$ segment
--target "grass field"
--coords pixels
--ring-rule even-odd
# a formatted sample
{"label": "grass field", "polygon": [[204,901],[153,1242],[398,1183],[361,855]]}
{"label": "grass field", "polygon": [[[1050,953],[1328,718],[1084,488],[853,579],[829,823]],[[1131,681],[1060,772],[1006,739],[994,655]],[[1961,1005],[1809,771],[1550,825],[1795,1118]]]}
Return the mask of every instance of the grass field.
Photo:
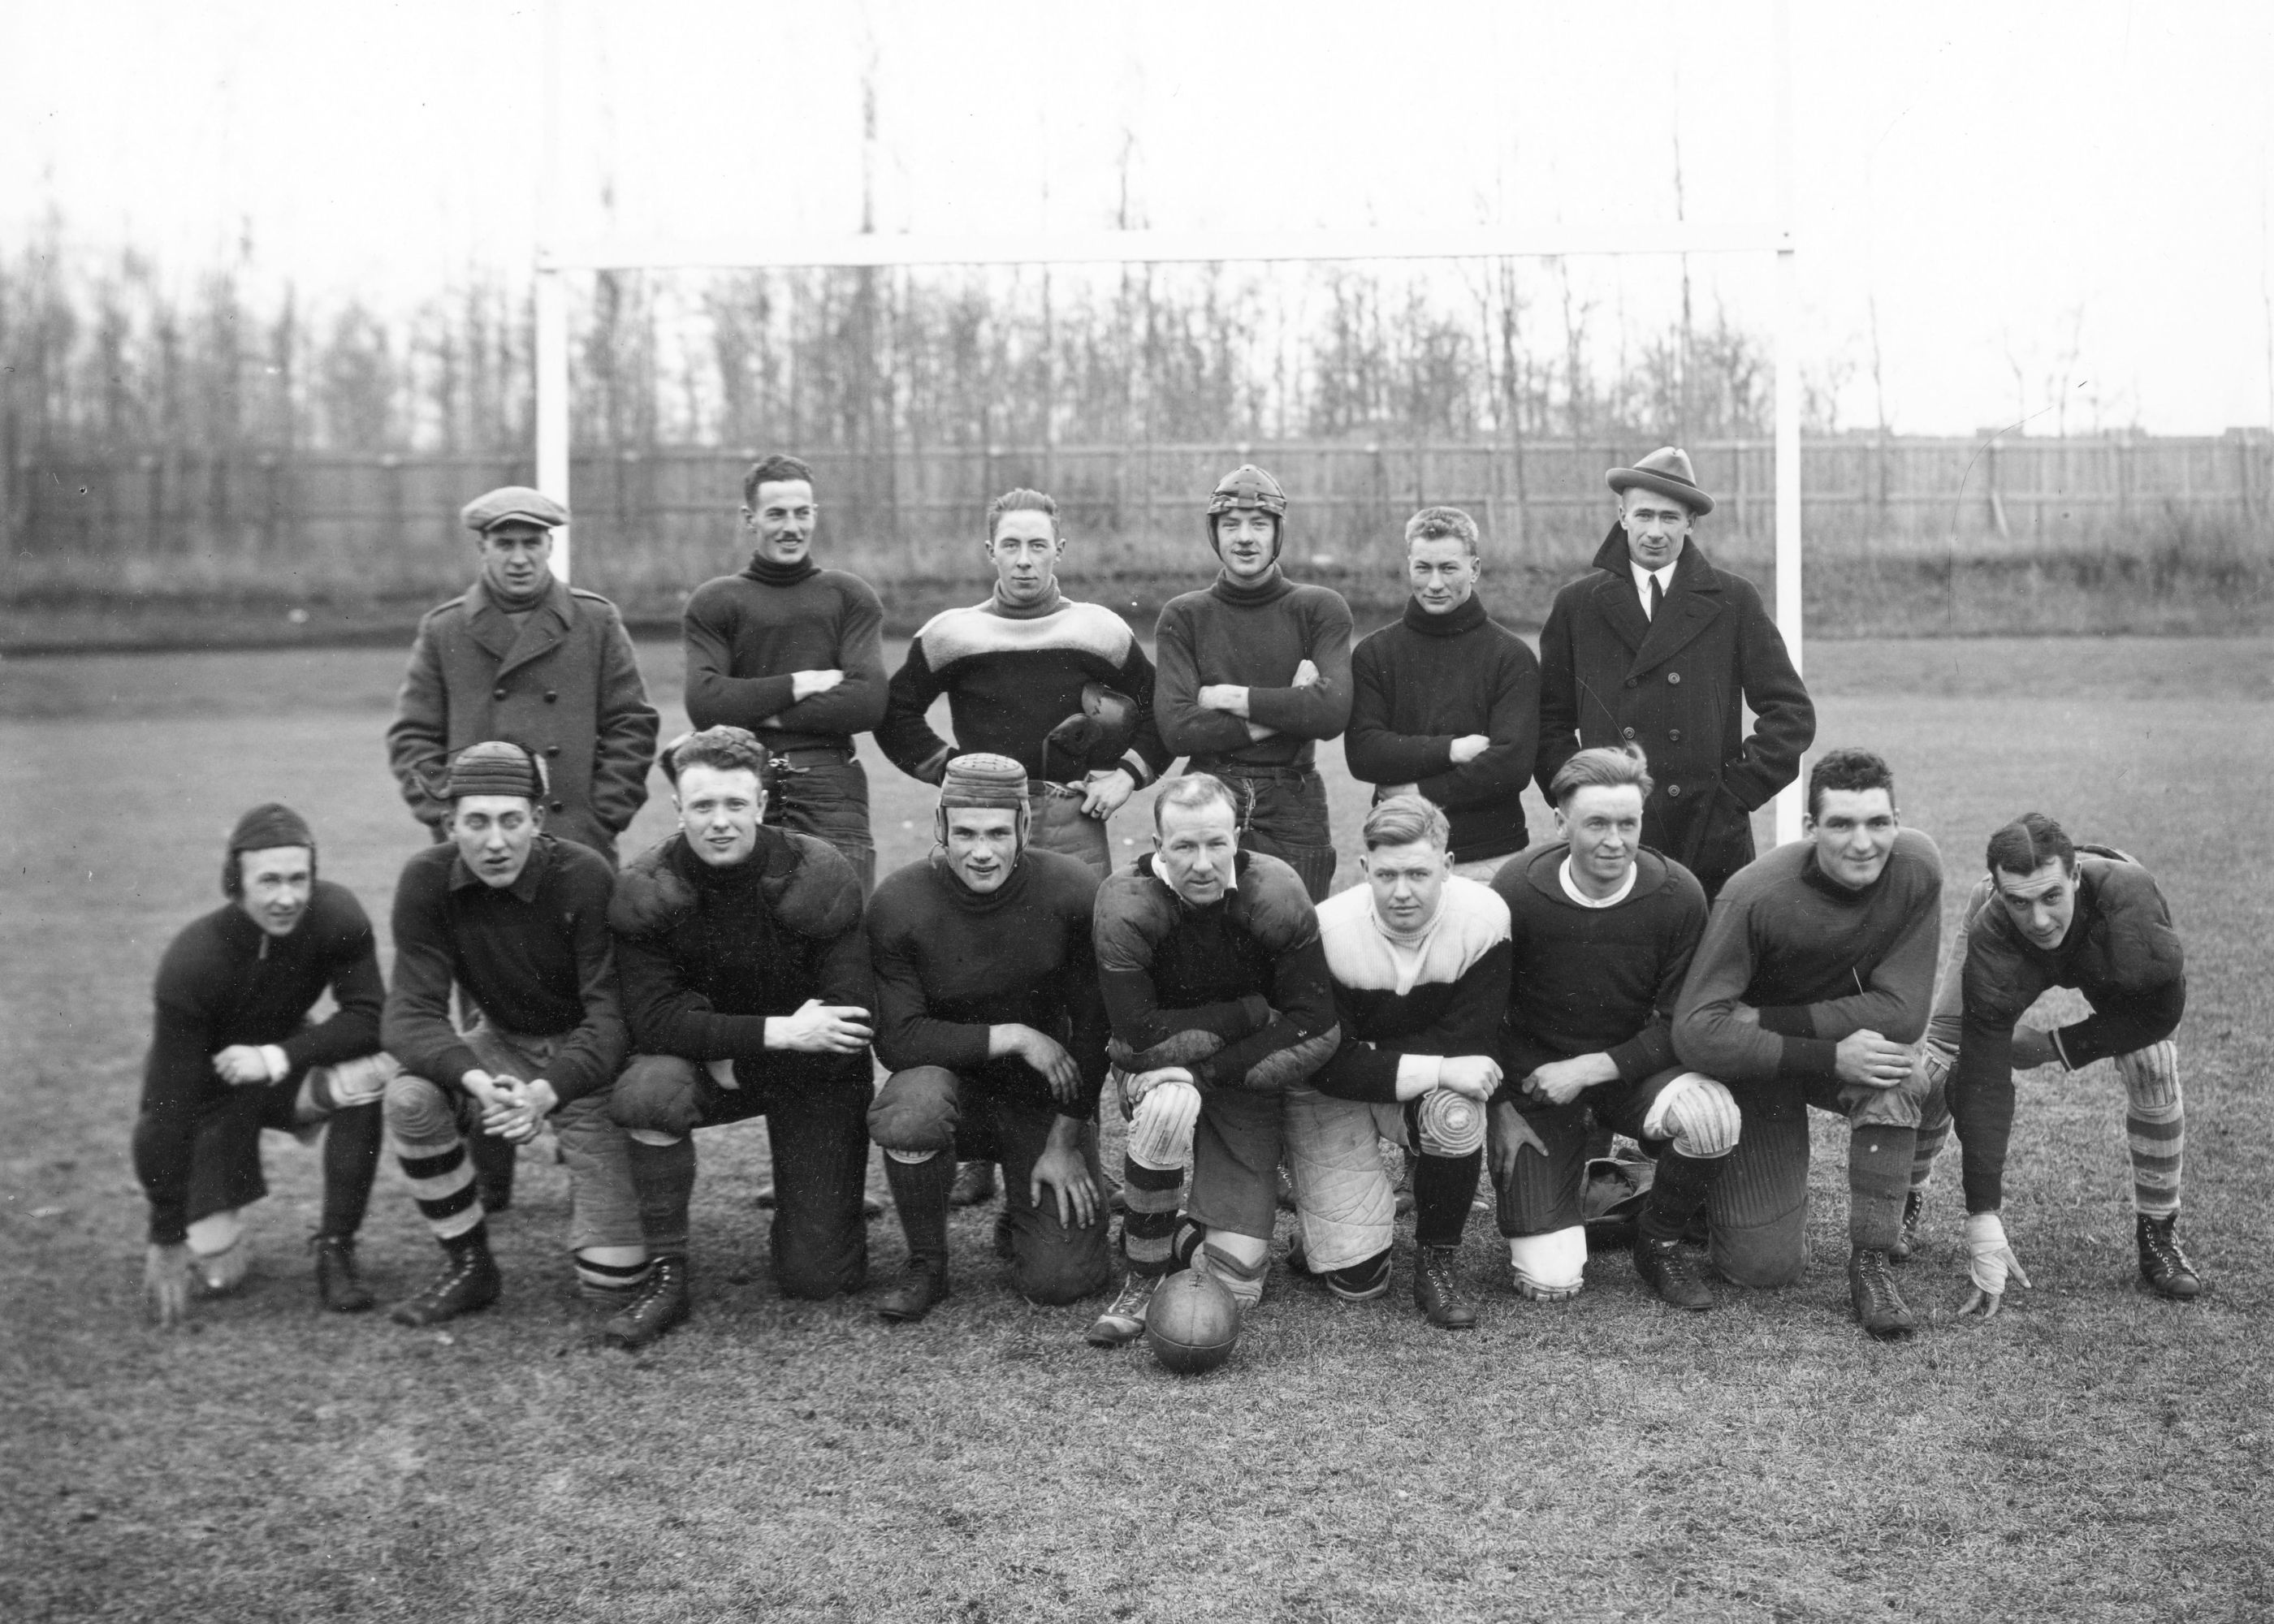
{"label": "grass field", "polygon": [[[1387,1302],[1342,1307],[1277,1271],[1229,1367],[1193,1382],[1081,1342],[1088,1311],[1030,1309],[999,1283],[981,1214],[957,1219],[956,1296],[919,1327],[886,1329],[863,1301],[784,1303],[765,1272],[752,1130],[706,1134],[697,1217],[697,1319],[639,1357],[600,1349],[565,1276],[565,1175],[532,1163],[499,1231],[506,1304],[437,1333],[314,1312],[303,1239],[317,1210],[315,1154],[274,1138],[251,1289],[168,1335],[148,1325],[139,1296],[144,1211],[126,1157],[156,956],[181,922],[215,904],[220,844],[244,806],[286,798],[314,821],[327,872],[383,920],[395,868],[421,843],[382,767],[380,742],[400,650],[35,659],[0,665],[0,836],[8,862],[0,1166],[0,1619],[2238,1619],[2274,1615],[2266,1487],[2274,1462],[2274,1218],[2253,1181],[2263,1168],[2274,898],[2261,858],[2274,786],[2274,642],[1886,642],[1815,644],[1822,743],[1870,743],[1896,764],[1907,819],[1941,842],[1959,899],[1990,828],[2033,804],[2143,857],[2161,876],[2191,951],[2191,1008],[2180,1034],[2190,1116],[2187,1242],[2211,1289],[2192,1307],[2155,1301],[2134,1286],[2120,1086],[2107,1068],[2024,1079],[2007,1224],[2037,1284],[1992,1325],[1950,1320],[1962,1285],[1954,1162],[1939,1173],[1928,1245],[1903,1279],[1936,1323],[1909,1346],[1869,1344],[1845,1313],[1841,1136],[1819,1121],[1811,1276],[1782,1294],[1723,1292],[1710,1316],[1661,1310],[1618,1255],[1596,1259],[1578,1302],[1541,1308],[1511,1296],[1498,1241],[1479,1214],[1463,1259],[1483,1316],[1465,1337],[1431,1331],[1410,1308],[1407,1233]],[[391,1168],[365,1230],[365,1269],[387,1297],[410,1290],[437,1258]],[[929,800],[871,756],[882,864],[918,856]],[[678,722],[676,650],[642,650],[669,727]],[[1346,852],[1361,800],[1326,749]],[[873,1274],[901,1256],[891,1217],[871,1227]],[[633,844],[668,827],[651,804]]]}

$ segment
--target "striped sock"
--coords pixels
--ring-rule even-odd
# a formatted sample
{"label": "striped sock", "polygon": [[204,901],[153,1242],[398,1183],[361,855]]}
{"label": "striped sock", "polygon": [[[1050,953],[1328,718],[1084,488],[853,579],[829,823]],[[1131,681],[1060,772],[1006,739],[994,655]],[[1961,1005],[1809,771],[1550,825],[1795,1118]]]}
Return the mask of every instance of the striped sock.
{"label": "striped sock", "polygon": [[1917,1130],[1909,1179],[1909,1189],[1923,1192],[1930,1181],[1932,1166],[1946,1142],[1952,1128],[1952,1118],[1946,1114],[1931,1122],[1923,1122]]}
{"label": "striped sock", "polygon": [[405,1142],[400,1136],[390,1136],[396,1158],[411,1188],[417,1207],[437,1239],[446,1244],[470,1232],[483,1222],[484,1214],[476,1188],[473,1171],[463,1140],[455,1137],[446,1141],[416,1144]]}
{"label": "striped sock", "polygon": [[1123,1250],[1132,1273],[1158,1276],[1169,1273],[1172,1237],[1176,1228],[1183,1177],[1182,1169],[1158,1169],[1144,1166],[1133,1158],[1125,1158],[1124,1186],[1126,1212],[1122,1237]]}
{"label": "striped sock", "polygon": [[2114,1064],[2126,1088],[2127,1150],[2132,1171],[2135,1212],[2159,1220],[2177,1214],[2180,1205],[2184,1154],[2184,1111],[2175,1043],[2167,1040],[2116,1057]]}
{"label": "striped sock", "polygon": [[590,1302],[618,1303],[630,1297],[646,1278],[651,1261],[644,1256],[634,1260],[621,1255],[638,1249],[609,1247],[579,1250],[573,1253],[574,1268],[581,1296]]}

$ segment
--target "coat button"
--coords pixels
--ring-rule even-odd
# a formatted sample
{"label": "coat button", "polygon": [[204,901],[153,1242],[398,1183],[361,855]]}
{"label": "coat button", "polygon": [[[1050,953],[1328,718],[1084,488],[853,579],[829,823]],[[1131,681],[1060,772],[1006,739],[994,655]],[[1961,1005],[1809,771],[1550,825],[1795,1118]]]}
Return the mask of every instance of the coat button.
{"label": "coat button", "polygon": [[1669,672],[1667,676],[1667,681],[1671,685],[1679,685],[1682,680],[1681,675],[1678,672]]}
{"label": "coat button", "polygon": [[508,695],[506,688],[501,685],[493,689],[493,699],[500,701],[505,700]]}
{"label": "coat button", "polygon": [[[1682,793],[1682,786],[1678,784],[1672,784],[1668,786],[1667,793],[1670,798],[1679,798]],[[558,805],[557,801],[555,805],[557,810]]]}
{"label": "coat button", "polygon": [[554,689],[548,689],[544,693],[544,697],[546,703],[556,703],[558,698],[558,691]]}
{"label": "coat button", "polygon": [[1683,737],[1682,731],[1677,728],[1669,730],[1668,736],[1669,741],[1676,743],[1680,742]]}
{"label": "coat button", "polygon": [[1630,678],[1625,680],[1624,686],[1630,690],[1638,686],[1638,679]]}
{"label": "coat button", "polygon": [[1637,737],[1636,729],[1631,726],[1628,726],[1622,729],[1622,735],[1623,739],[1631,741]]}
{"label": "coat button", "polygon": [[557,813],[565,809],[565,803],[560,799],[555,798],[549,802],[550,809]]}
{"label": "coat button", "polygon": [[[561,753],[561,747],[557,743],[547,747],[546,753],[548,757],[557,757]],[[1674,736],[1678,739],[1678,733]]]}

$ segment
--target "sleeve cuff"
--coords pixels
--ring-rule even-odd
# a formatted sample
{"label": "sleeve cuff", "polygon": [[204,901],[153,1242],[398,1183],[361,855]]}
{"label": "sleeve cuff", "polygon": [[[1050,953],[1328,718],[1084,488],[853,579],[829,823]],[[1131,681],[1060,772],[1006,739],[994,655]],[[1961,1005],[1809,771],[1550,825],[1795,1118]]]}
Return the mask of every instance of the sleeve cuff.
{"label": "sleeve cuff", "polygon": [[1400,1101],[1417,1098],[1437,1086],[1443,1058],[1434,1056],[1406,1054],[1399,1056],[1397,1072],[1397,1094]]}
{"label": "sleeve cuff", "polygon": [[282,1081],[291,1071],[291,1063],[284,1050],[277,1045],[262,1045],[260,1051],[272,1083]]}
{"label": "sleeve cuff", "polygon": [[1757,1011],[1761,1029],[1784,1037],[1811,1038],[1815,1036],[1812,1019],[1807,1005],[1763,1006]]}
{"label": "sleeve cuff", "polygon": [[1118,767],[1130,773],[1137,788],[1143,789],[1152,781],[1152,774],[1141,758],[1134,750],[1130,750],[1116,763]]}
{"label": "sleeve cuff", "polygon": [[1837,1044],[1828,1040],[1788,1036],[1781,1039],[1782,1056],[1777,1070],[1780,1076],[1803,1079],[1836,1080]]}

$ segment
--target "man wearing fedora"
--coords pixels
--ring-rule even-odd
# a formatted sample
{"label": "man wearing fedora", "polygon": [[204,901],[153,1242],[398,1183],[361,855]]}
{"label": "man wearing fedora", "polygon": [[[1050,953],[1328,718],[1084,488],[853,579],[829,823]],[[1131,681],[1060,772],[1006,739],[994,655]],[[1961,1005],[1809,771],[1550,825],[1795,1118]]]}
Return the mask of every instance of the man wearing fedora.
{"label": "man wearing fedora", "polygon": [[[1793,781],[1816,729],[1813,707],[1779,632],[1751,581],[1713,566],[1692,537],[1694,522],[1713,511],[1713,499],[1698,485],[1685,451],[1668,446],[1606,476],[1622,508],[1587,575],[1559,590],[1542,629],[1540,733],[1535,774],[1544,793],[1567,759],[1581,748],[1638,745],[1656,786],[1645,808],[1642,842],[1689,868],[1711,898],[1754,856],[1750,814]],[[1747,706],[1756,717],[1751,735],[1743,730]]]}
{"label": "man wearing fedora", "polygon": [[[421,621],[387,741],[390,766],[414,815],[441,841],[452,810],[446,792],[452,757],[472,743],[502,740],[521,745],[541,759],[547,781],[543,809],[547,834],[580,843],[615,864],[615,840],[644,804],[658,735],[659,715],[648,700],[632,645],[615,606],[600,595],[567,586],[550,568],[554,529],[570,523],[568,508],[531,487],[508,486],[488,492],[463,508],[463,523],[478,538],[479,574],[468,591],[430,612]],[[485,1202],[493,1213],[510,1204],[515,1147],[501,1137],[477,1135],[475,1162]]]}

